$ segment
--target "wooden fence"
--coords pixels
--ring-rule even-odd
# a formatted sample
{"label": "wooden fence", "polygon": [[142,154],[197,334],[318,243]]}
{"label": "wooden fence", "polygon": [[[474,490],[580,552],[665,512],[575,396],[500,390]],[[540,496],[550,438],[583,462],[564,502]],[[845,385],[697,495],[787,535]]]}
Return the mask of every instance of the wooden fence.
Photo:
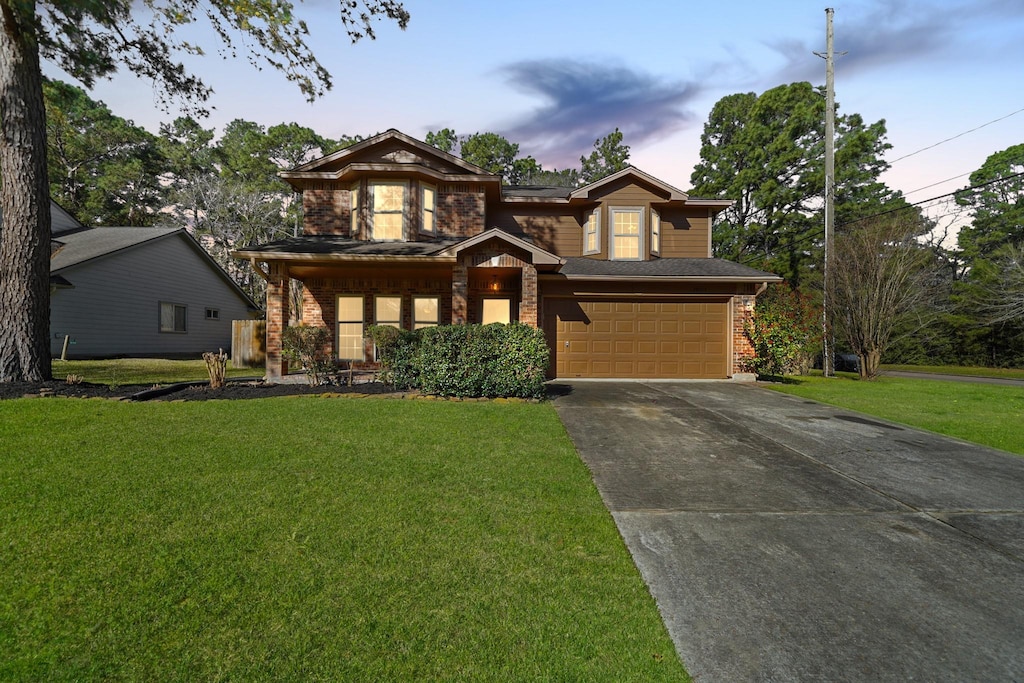
{"label": "wooden fence", "polygon": [[266,353],[266,324],[264,320],[232,320],[231,364],[236,368],[246,367],[261,368],[265,365]]}

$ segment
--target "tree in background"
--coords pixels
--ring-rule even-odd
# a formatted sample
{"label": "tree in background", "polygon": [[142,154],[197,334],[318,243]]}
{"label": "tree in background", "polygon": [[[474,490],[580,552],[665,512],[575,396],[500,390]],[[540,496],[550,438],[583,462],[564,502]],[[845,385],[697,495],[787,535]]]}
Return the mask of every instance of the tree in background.
{"label": "tree in background", "polygon": [[957,202],[971,210],[973,217],[971,224],[961,229],[958,236],[958,245],[969,263],[982,259],[987,259],[1004,246],[1024,243],[1024,168],[1024,144],[1018,144],[989,156],[980,168],[971,174],[969,187],[957,193]]}
{"label": "tree in background", "polygon": [[[160,0],[89,2],[58,0],[42,4],[1,0],[0,5],[0,178],[0,207],[5,225],[0,233],[0,382],[38,381],[50,378],[49,321],[49,267],[50,245],[49,187],[46,158],[46,124],[40,58],[47,59],[89,88],[97,79],[109,76],[122,67],[156,82],[162,102],[181,99],[197,108],[212,92],[199,78],[189,73],[174,56],[182,53],[200,56],[202,47],[176,38],[176,30],[205,18],[230,52],[239,41],[247,48],[252,62],[263,61],[284,73],[311,101],[331,87],[331,76],[304,43],[309,31],[288,0],[269,2],[228,2],[224,0]],[[404,29],[410,17],[398,0],[346,0],[340,3],[341,20],[351,40],[374,36],[372,21],[381,16],[394,20]]]}
{"label": "tree in background", "polygon": [[835,259],[831,262],[828,294],[829,316],[838,334],[860,359],[860,374],[863,379],[876,378],[882,356],[898,331],[908,334],[924,325],[935,311],[932,301],[937,267],[932,253],[916,240],[927,228],[915,212],[902,211],[862,220],[837,233],[835,243]]}
{"label": "tree in background", "polygon": [[[713,235],[713,255],[777,272],[798,288],[815,263],[820,263],[822,226],[820,215],[824,182],[824,99],[808,82],[778,86],[758,96],[753,93],[740,93],[724,97],[714,105],[702,135],[701,158],[690,179],[696,196],[733,199],[735,204],[721,214]],[[870,213],[899,196],[879,181],[877,176],[888,167],[880,157],[887,149],[884,120],[868,126],[858,114],[837,117],[836,185],[837,223]]]}
{"label": "tree in background", "polygon": [[588,156],[580,156],[581,169],[579,176],[582,185],[590,184],[624,169],[628,166],[628,161],[630,154],[630,147],[623,144],[623,135],[617,127],[614,131],[603,138],[595,140],[593,152]]}
{"label": "tree in background", "polygon": [[112,113],[104,103],[92,100],[83,89],[62,82],[47,80],[43,85],[47,127],[49,190],[53,199],[87,225],[141,226],[152,224],[156,213],[162,205],[163,192],[158,178],[166,172],[167,162],[159,148],[157,138],[142,128]]}

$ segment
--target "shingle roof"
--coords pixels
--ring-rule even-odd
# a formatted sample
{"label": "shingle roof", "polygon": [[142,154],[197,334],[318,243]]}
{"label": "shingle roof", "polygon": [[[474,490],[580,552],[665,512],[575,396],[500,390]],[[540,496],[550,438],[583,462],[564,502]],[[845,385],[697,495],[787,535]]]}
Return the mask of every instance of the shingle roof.
{"label": "shingle roof", "polygon": [[776,275],[723,259],[689,258],[668,258],[640,261],[603,260],[579,257],[568,257],[560,271],[561,275],[572,276],[616,277],[702,277],[756,279],[773,281],[779,279]]}
{"label": "shingle roof", "polygon": [[508,185],[501,188],[503,197],[556,198],[560,198],[567,199],[574,188],[555,186],[529,185]]}
{"label": "shingle roof", "polygon": [[56,235],[54,241],[60,246],[53,255],[50,262],[51,273],[124,249],[178,232],[179,228],[133,227],[97,227]]}
{"label": "shingle roof", "polygon": [[318,254],[323,255],[334,254],[400,256],[428,256],[459,243],[459,239],[443,239],[415,242],[374,242],[358,240],[339,236],[300,236],[242,248],[238,252],[255,253]]}

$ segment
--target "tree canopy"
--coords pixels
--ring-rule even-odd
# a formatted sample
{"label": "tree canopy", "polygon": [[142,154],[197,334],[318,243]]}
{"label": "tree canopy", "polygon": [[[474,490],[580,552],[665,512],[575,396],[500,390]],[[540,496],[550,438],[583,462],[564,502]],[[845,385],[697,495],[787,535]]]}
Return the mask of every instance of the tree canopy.
{"label": "tree canopy", "polygon": [[[725,96],[714,105],[701,137],[700,160],[690,178],[696,196],[733,199],[736,203],[722,214],[714,229],[713,248],[715,255],[775,271],[797,286],[820,256],[822,225],[820,214],[824,182],[824,98],[806,81],[779,86],[761,94],[741,93]],[[858,114],[837,117],[836,174],[837,223],[868,213],[899,197],[877,179],[887,166],[881,157],[888,148],[884,120],[868,126]]]}
{"label": "tree canopy", "polygon": [[[0,178],[0,207],[5,225],[0,233],[0,381],[37,381],[50,378],[49,319],[49,279],[50,225],[47,164],[46,121],[40,60],[45,58],[88,87],[123,68],[155,83],[161,102],[179,101],[199,111],[212,92],[202,79],[185,69],[178,56],[203,54],[202,47],[179,38],[178,28],[203,21],[213,28],[227,56],[236,56],[240,48],[253,64],[266,64],[280,71],[311,100],[331,87],[331,76],[305,44],[308,29],[289,0],[258,2],[230,2],[226,0],[111,0],[103,3],[60,0],[43,3],[0,0]],[[352,41],[374,36],[373,22],[382,16],[405,28],[410,16],[398,0],[343,0],[339,5],[341,23]],[[135,172],[134,183],[141,183],[141,176]]]}

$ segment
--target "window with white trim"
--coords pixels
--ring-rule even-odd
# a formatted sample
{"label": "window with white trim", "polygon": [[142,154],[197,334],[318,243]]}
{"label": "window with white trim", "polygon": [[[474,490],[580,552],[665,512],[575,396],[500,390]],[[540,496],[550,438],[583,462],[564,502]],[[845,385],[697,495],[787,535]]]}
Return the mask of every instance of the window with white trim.
{"label": "window with white trim", "polygon": [[650,247],[651,253],[656,255],[660,254],[661,238],[661,220],[660,215],[656,210],[652,209],[651,212],[651,238]]}
{"label": "window with white trim", "polygon": [[165,302],[160,302],[159,307],[159,319],[160,325],[159,329],[161,333],[187,333],[187,305]]}
{"label": "window with white trim", "polygon": [[642,260],[643,208],[610,208],[611,240],[610,258],[617,260]]}
{"label": "window with white trim", "polygon": [[420,193],[422,214],[421,231],[425,233],[434,234],[436,229],[436,188],[430,185],[422,184]]}
{"label": "window with white trim", "polygon": [[584,254],[594,254],[600,252],[600,207],[592,211],[587,217],[587,221],[584,228]]}
{"label": "window with white trim", "polygon": [[364,332],[364,302],[362,296],[339,295],[337,299],[337,358],[345,360],[364,360],[363,340]]}
{"label": "window with white trim", "polygon": [[395,241],[404,239],[406,183],[402,181],[378,181],[369,183],[369,193],[371,197],[372,221],[372,240]]}
{"label": "window with white trim", "polygon": [[439,321],[440,303],[438,297],[414,297],[413,302],[413,329],[419,329],[438,325]]}
{"label": "window with white trim", "polygon": [[375,323],[378,325],[384,325],[401,328],[401,296],[377,296],[375,299]]}

